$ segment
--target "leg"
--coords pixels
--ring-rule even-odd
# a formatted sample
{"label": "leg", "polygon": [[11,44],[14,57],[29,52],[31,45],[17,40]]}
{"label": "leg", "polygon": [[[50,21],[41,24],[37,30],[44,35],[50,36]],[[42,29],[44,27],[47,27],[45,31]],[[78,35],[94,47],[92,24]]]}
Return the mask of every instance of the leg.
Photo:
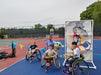
{"label": "leg", "polygon": [[32,51],[32,53],[33,55],[36,51],[34,48]]}
{"label": "leg", "polygon": [[13,48],[12,51],[12,57],[15,57],[15,48]]}
{"label": "leg", "polygon": [[70,65],[71,68],[73,63],[77,58],[73,58],[69,60],[68,61]]}

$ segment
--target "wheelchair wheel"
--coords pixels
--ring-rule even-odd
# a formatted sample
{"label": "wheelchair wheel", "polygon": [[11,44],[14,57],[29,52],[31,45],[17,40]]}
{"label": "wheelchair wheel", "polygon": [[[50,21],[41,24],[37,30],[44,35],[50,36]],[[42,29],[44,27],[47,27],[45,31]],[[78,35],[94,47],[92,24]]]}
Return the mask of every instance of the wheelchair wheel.
{"label": "wheelchair wheel", "polygon": [[46,63],[46,61],[43,57],[41,60],[41,67],[44,67]]}
{"label": "wheelchair wheel", "polygon": [[62,70],[62,71],[64,75],[68,75],[72,72],[70,71],[69,70],[69,66],[68,66],[66,67]]}
{"label": "wheelchair wheel", "polygon": [[0,54],[0,60],[4,59],[9,57],[8,53],[2,52]]}
{"label": "wheelchair wheel", "polygon": [[29,52],[27,52],[26,57],[27,62],[28,61],[30,56]]}
{"label": "wheelchair wheel", "polygon": [[[72,69],[72,71],[73,75],[89,75],[90,69],[89,70],[89,65],[88,65],[86,61],[85,63],[85,61],[81,59],[77,59],[76,62],[75,60],[72,66],[73,71]],[[86,68],[81,67],[83,66],[86,66]]]}
{"label": "wheelchair wheel", "polygon": [[54,63],[57,69],[61,68],[60,67],[60,60],[58,57],[53,59],[54,61]]}
{"label": "wheelchair wheel", "polygon": [[37,50],[36,55],[38,60],[41,60],[41,54],[40,50]]}

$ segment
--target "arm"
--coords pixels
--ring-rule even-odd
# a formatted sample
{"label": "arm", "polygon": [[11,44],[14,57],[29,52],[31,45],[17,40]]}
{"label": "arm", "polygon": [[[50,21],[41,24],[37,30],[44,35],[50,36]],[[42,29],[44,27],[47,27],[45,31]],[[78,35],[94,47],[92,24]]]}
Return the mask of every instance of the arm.
{"label": "arm", "polygon": [[43,54],[42,58],[44,58],[48,51],[47,51]]}
{"label": "arm", "polygon": [[57,56],[57,52],[54,51],[55,55],[55,59]]}
{"label": "arm", "polygon": [[73,52],[75,53],[69,56],[73,57],[78,56],[79,51],[80,52],[79,48],[75,48],[77,49]]}
{"label": "arm", "polygon": [[32,52],[32,48],[31,50],[32,46],[31,45],[29,50]]}
{"label": "arm", "polygon": [[48,49],[48,42],[46,42],[46,46],[47,44],[46,49],[47,51]]}
{"label": "arm", "polygon": [[70,55],[70,57],[74,57],[78,55],[77,54],[74,54]]}
{"label": "arm", "polygon": [[36,45],[35,49],[38,49],[38,46]]}
{"label": "arm", "polygon": [[47,45],[46,50],[48,50],[48,46]]}
{"label": "arm", "polygon": [[73,57],[78,56],[76,54],[68,55],[67,53],[66,57]]}
{"label": "arm", "polygon": [[53,47],[54,49],[54,45],[55,45],[53,41]]}

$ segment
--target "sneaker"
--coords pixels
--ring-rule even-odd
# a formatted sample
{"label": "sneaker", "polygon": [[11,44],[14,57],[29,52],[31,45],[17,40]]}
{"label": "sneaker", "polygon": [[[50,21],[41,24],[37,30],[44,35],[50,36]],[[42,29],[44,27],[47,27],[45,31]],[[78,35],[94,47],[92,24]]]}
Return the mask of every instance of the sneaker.
{"label": "sneaker", "polygon": [[68,64],[65,65],[66,67],[70,65]]}
{"label": "sneaker", "polygon": [[72,67],[71,68],[70,66],[69,71],[72,71]]}

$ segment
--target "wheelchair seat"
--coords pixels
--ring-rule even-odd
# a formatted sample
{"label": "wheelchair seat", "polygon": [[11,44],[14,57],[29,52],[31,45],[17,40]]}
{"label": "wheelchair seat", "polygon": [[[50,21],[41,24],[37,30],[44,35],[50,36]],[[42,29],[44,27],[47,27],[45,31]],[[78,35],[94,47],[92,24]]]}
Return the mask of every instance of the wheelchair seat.
{"label": "wheelchair seat", "polygon": [[84,59],[84,57],[81,53],[80,56],[80,58]]}

